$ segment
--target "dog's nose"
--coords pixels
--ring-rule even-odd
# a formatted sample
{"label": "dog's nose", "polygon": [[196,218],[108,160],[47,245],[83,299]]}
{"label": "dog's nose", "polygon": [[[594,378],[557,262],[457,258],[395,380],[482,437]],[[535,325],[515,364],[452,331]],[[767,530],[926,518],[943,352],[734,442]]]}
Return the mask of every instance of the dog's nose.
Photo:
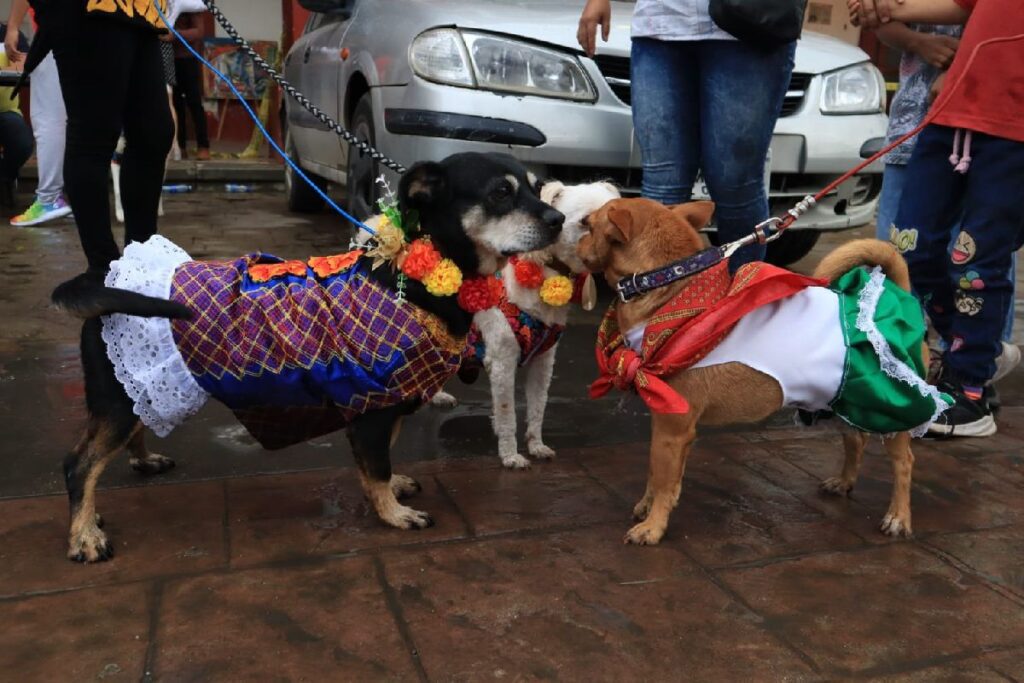
{"label": "dog's nose", "polygon": [[561,231],[565,218],[565,216],[560,212],[553,208],[546,208],[540,218],[549,226],[555,230],[556,234]]}

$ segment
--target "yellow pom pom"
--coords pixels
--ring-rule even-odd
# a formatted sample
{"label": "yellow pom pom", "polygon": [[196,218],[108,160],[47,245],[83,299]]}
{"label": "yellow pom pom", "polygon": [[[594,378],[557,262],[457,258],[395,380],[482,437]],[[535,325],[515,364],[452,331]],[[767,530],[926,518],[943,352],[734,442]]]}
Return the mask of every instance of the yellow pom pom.
{"label": "yellow pom pom", "polygon": [[539,294],[541,301],[550,306],[562,306],[567,304],[572,299],[573,293],[573,282],[566,276],[558,275],[546,279],[541,286]]}
{"label": "yellow pom pom", "polygon": [[437,267],[428,274],[422,281],[428,292],[435,296],[449,296],[457,293],[462,284],[463,278],[460,268],[451,260],[446,258],[441,260]]}

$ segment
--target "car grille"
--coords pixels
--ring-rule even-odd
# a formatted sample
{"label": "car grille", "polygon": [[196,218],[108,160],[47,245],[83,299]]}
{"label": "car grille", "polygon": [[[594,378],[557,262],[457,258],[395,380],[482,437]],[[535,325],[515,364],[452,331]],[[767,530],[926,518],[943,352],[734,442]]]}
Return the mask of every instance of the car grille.
{"label": "car grille", "polygon": [[[600,72],[616,96],[627,105],[631,104],[630,61],[628,57],[597,55],[595,61]],[[784,100],[780,116],[785,117],[795,114],[800,108],[805,98],[808,87],[814,74],[794,73],[791,77],[790,83]]]}

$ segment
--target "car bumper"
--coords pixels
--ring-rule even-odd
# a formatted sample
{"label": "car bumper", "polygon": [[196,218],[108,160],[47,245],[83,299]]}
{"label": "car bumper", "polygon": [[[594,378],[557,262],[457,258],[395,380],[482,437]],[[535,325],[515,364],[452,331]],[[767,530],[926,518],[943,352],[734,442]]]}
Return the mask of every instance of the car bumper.
{"label": "car bumper", "polygon": [[[630,108],[617,99],[603,80],[594,79],[600,96],[594,104],[548,98],[512,96],[441,85],[414,78],[406,85],[375,88],[372,92],[375,113],[376,145],[384,154],[408,165],[420,159],[439,159],[457,152],[505,151],[512,154],[537,173],[573,182],[610,177],[628,194],[640,192],[640,154],[634,142]],[[772,182],[769,191],[773,214],[785,210],[808,194],[813,194],[838,175],[862,161],[861,149],[869,140],[885,135],[887,120],[884,114],[857,116],[853,127],[851,117],[821,115],[812,104],[818,102],[815,88],[810,88],[803,109],[778,121],[771,145]],[[794,228],[837,230],[863,225],[873,218],[880,181],[881,164],[873,164],[866,172],[812,209]]]}

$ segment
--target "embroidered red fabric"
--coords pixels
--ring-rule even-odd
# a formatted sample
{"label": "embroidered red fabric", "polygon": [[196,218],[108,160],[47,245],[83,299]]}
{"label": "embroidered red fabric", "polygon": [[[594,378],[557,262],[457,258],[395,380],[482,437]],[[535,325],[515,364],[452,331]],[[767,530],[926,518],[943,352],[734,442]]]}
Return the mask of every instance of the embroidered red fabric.
{"label": "embroidered red fabric", "polygon": [[599,398],[613,389],[635,389],[653,412],[682,414],[689,411],[689,403],[662,379],[692,366],[709,353],[731,330],[743,315],[760,306],[790,296],[807,287],[828,285],[825,281],[800,275],[762,262],[746,264],[731,278],[725,262],[689,279],[679,293],[657,311],[647,323],[640,353],[635,352],[627,346],[618,325],[615,304],[606,314],[598,331],[596,357],[600,374],[589,390],[590,398]]}

